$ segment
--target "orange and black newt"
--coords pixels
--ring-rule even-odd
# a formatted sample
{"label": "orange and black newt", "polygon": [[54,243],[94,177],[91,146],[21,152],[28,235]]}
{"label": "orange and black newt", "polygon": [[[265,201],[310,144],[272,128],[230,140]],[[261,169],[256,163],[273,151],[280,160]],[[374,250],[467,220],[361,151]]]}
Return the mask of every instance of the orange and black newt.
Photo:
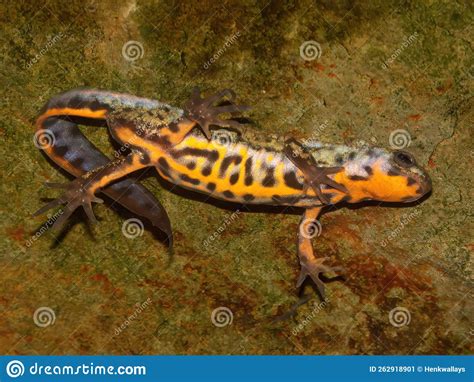
{"label": "orange and black newt", "polygon": [[[52,98],[46,105],[37,121],[38,132],[46,132],[54,137],[52,145],[44,147],[45,153],[60,166],[77,178],[67,185],[51,185],[66,188],[64,195],[43,207],[35,214],[40,214],[61,204],[66,204],[65,211],[55,223],[55,227],[61,226],[78,206],[83,206],[89,218],[95,222],[91,202],[101,202],[95,195],[100,191],[112,198],[133,212],[148,219],[171,238],[172,234],[169,219],[162,205],[144,186],[125,176],[145,167],[155,167],[163,178],[184,188],[208,194],[215,198],[238,203],[293,206],[304,208],[298,235],[298,254],[302,270],[297,282],[298,288],[308,276],[312,279],[324,298],[324,286],[318,275],[339,269],[323,264],[327,258],[315,258],[311,242],[312,232],[317,218],[324,206],[340,202],[355,203],[366,200],[394,202],[413,202],[431,190],[431,182],[427,173],[417,165],[412,155],[404,151],[388,151],[382,148],[366,147],[353,148],[339,145],[305,143],[273,137],[262,138],[252,133],[241,133],[229,128],[238,128],[240,123],[231,119],[218,119],[219,114],[229,113],[233,116],[247,108],[233,103],[235,94],[228,89],[206,98],[201,98],[199,91],[195,91],[182,110],[154,100],[98,90],[72,90]],[[77,126],[78,118],[105,120],[114,139],[130,149],[130,155],[111,161],[86,139]],[[228,96],[227,105],[218,105]],[[210,131],[211,124],[222,128]]]}

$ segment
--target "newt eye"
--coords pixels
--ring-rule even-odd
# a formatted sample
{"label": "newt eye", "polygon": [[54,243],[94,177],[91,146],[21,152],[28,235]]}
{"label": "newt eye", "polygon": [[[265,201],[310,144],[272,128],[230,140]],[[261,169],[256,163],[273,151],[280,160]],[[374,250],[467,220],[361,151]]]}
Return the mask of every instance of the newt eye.
{"label": "newt eye", "polygon": [[413,166],[416,162],[413,156],[409,153],[405,151],[404,151],[399,150],[394,152],[394,161],[399,165],[402,167],[407,168]]}

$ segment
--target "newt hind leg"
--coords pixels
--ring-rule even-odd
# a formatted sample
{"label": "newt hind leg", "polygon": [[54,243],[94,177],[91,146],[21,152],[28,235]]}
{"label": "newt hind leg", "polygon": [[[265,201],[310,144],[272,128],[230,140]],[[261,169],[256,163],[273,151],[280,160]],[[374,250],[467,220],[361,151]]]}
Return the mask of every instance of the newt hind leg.
{"label": "newt hind leg", "polygon": [[342,267],[333,267],[324,264],[330,257],[315,258],[311,238],[314,237],[320,228],[315,222],[322,208],[320,207],[307,209],[303,215],[299,225],[298,236],[298,255],[301,267],[301,269],[296,286],[299,288],[308,276],[309,276],[316,286],[323,299],[325,299],[325,289],[323,281],[320,278],[320,274],[325,273],[330,273],[342,270]]}
{"label": "newt hind leg", "polygon": [[54,223],[53,228],[58,230],[78,207],[82,206],[90,220],[95,223],[96,219],[92,210],[92,202],[102,203],[102,200],[96,197],[95,193],[112,182],[121,178],[128,174],[145,167],[141,160],[142,156],[138,153],[133,152],[126,157],[118,159],[98,168],[88,172],[80,176],[73,181],[67,184],[59,184],[55,183],[46,185],[56,188],[61,188],[66,190],[62,196],[47,204],[34,213],[34,216],[39,215],[52,208],[65,204],[65,208],[62,214]]}

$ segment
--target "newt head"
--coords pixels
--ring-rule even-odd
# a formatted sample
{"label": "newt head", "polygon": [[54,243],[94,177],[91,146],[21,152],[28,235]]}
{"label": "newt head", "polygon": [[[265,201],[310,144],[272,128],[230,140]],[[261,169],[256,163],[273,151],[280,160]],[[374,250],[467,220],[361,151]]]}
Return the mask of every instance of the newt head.
{"label": "newt head", "polygon": [[336,192],[339,197],[332,201],[333,203],[343,199],[351,204],[367,200],[374,200],[386,202],[413,202],[429,192],[432,188],[431,179],[425,170],[417,164],[412,154],[401,150],[389,151],[384,149],[365,146],[357,149],[344,146],[322,145],[318,147],[312,147],[310,151],[316,162],[328,166],[340,166],[342,170],[331,176],[336,181],[347,189],[345,195],[336,190],[326,188],[325,192],[331,193]]}

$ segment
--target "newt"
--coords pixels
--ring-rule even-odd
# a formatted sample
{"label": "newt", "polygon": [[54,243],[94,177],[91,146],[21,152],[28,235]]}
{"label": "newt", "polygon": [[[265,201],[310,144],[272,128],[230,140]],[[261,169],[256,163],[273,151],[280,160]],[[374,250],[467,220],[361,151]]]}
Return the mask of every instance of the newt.
{"label": "newt", "polygon": [[[235,104],[235,93],[227,89],[203,99],[197,88],[182,109],[154,100],[125,94],[89,89],[75,89],[54,97],[46,104],[36,122],[37,134],[46,133],[53,137],[53,144],[42,147],[46,155],[76,179],[67,184],[46,184],[53,187],[66,189],[64,194],[38,210],[34,216],[65,203],[63,214],[55,221],[53,228],[60,228],[77,207],[82,206],[91,222],[96,222],[92,209],[92,202],[101,203],[97,194],[103,193],[132,212],[147,219],[167,235],[172,246],[172,231],[169,218],[164,208],[151,192],[129,175],[143,168],[154,167],[165,180],[186,189],[206,194],[214,198],[236,203],[300,207],[304,210],[298,229],[298,256],[301,269],[296,285],[300,287],[309,276],[324,299],[326,290],[319,275],[338,271],[342,268],[326,265],[327,257],[316,257],[311,242],[319,215],[325,206],[343,202],[356,203],[368,200],[410,203],[429,193],[432,187],[430,177],[410,153],[400,150],[390,151],[383,148],[365,146],[355,147],[293,140],[275,136],[267,136],[240,129],[241,125],[235,118],[249,107]],[[131,150],[129,154],[112,160],[99,151],[79,130],[78,124],[92,124],[98,121],[105,123],[116,142]],[[218,117],[223,114],[231,115],[227,120]]]}

